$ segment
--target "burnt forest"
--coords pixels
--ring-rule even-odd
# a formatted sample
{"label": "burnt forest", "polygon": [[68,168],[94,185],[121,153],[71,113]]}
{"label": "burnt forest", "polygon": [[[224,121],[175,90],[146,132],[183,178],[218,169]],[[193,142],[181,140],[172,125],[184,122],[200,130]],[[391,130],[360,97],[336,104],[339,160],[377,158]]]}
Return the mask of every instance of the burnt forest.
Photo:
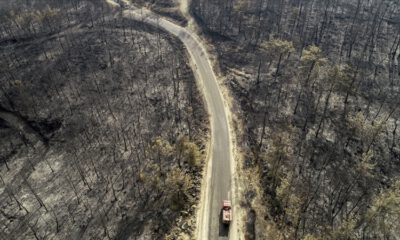
{"label": "burnt forest", "polygon": [[215,240],[400,240],[400,0],[31,0],[0,0],[0,240],[86,239],[113,240]]}
{"label": "burnt forest", "polygon": [[120,11],[105,1],[93,0],[67,0],[11,1],[0,1],[0,90],[0,239],[139,239],[150,239],[173,238],[174,234],[191,234],[192,227],[193,204],[197,201],[201,176],[201,171],[208,128],[206,113],[183,47],[181,42],[162,31],[149,25],[122,17]]}
{"label": "burnt forest", "polygon": [[238,164],[252,174],[257,173],[258,187],[250,188],[243,182],[245,190],[240,204],[247,212],[246,227],[248,239],[400,239],[400,120],[400,67],[400,2],[391,0],[240,0],[234,1],[192,0],[191,10],[205,35],[214,46],[219,62],[219,68],[235,100],[235,116],[243,125],[237,140],[244,156]]}

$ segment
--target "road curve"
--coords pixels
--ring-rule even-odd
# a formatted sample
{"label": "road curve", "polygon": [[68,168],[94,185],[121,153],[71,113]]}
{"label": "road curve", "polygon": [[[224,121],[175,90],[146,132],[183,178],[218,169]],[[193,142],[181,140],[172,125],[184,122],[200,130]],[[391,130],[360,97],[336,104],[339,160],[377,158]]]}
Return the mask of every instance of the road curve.
{"label": "road curve", "polygon": [[196,74],[197,79],[206,100],[211,126],[211,144],[208,163],[206,180],[204,181],[205,193],[203,193],[201,204],[198,215],[197,234],[198,239],[231,239],[235,238],[235,233],[229,234],[229,230],[222,225],[220,220],[221,204],[224,199],[231,199],[231,184],[232,174],[231,167],[232,163],[229,130],[228,123],[227,109],[224,105],[223,98],[220,90],[206,50],[197,35],[180,26],[162,18],[144,8],[139,10],[124,10],[124,16],[145,22],[161,28],[178,37],[185,45],[192,59],[193,70]]}

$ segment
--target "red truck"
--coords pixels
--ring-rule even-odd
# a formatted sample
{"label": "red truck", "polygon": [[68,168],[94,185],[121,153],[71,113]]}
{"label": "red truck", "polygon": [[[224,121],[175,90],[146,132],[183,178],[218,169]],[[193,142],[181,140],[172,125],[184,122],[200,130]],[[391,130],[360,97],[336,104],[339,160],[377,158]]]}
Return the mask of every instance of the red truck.
{"label": "red truck", "polygon": [[225,200],[223,201],[222,210],[222,220],[223,224],[228,225],[229,225],[232,220],[232,213],[231,202],[227,200]]}

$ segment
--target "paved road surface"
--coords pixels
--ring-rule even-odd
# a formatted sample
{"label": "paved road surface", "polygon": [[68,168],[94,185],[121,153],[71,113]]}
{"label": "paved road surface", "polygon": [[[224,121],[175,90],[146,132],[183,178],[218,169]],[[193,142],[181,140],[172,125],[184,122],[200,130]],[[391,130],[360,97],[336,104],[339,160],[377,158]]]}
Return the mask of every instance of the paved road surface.
{"label": "paved road surface", "polygon": [[230,142],[227,115],[224,105],[222,95],[219,89],[216,78],[210,63],[208,55],[200,40],[194,33],[171,22],[158,17],[149,11],[143,9],[141,10],[127,10],[124,12],[125,16],[146,22],[164,29],[176,36],[183,42],[191,56],[195,67],[194,67],[205,97],[210,117],[212,137],[209,164],[211,164],[208,168],[206,192],[205,197],[201,211],[201,217],[198,231],[198,235],[199,240],[206,239],[214,240],[215,239],[229,239],[229,229],[225,228],[220,222],[221,204],[224,199],[231,199],[231,165]]}

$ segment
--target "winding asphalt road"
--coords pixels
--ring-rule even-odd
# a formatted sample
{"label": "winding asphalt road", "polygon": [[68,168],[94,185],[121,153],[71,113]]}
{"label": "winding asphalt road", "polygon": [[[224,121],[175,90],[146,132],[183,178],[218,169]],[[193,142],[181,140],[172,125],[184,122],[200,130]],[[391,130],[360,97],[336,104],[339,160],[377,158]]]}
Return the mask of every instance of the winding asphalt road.
{"label": "winding asphalt road", "polygon": [[231,199],[231,180],[232,176],[231,167],[231,163],[230,138],[229,133],[227,111],[224,105],[223,98],[220,90],[207,53],[199,38],[196,35],[185,28],[164,19],[149,11],[144,9],[138,10],[124,10],[124,16],[145,22],[161,28],[178,37],[185,45],[192,59],[193,69],[197,76],[198,81],[206,101],[211,124],[211,145],[207,169],[207,178],[205,182],[205,193],[199,211],[197,236],[199,240],[208,239],[212,240],[217,239],[232,239],[236,237],[230,236],[229,229],[224,227],[220,220],[221,206],[223,199]]}

